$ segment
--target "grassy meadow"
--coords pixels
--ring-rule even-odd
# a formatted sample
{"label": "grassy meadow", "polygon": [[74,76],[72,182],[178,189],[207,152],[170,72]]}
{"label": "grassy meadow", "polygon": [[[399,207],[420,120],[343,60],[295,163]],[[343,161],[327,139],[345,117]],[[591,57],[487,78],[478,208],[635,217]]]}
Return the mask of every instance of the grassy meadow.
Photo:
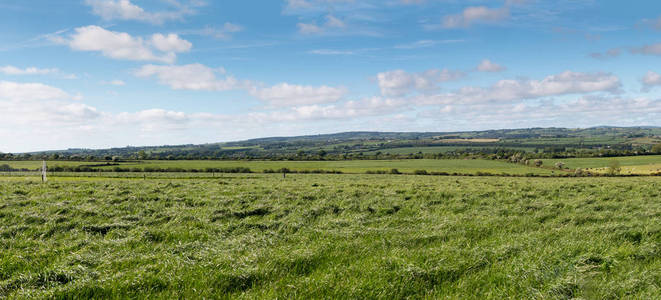
{"label": "grassy meadow", "polygon": [[601,171],[605,171],[612,161],[617,161],[620,165],[622,169],[622,174],[640,174],[645,175],[647,174],[661,172],[661,155],[648,155],[646,156],[611,157],[607,158],[581,158],[559,159],[547,159],[543,160],[544,166],[553,166],[557,163],[560,162],[564,163],[566,168],[575,169],[580,168],[593,170],[598,172]]}
{"label": "grassy meadow", "polygon": [[0,177],[0,298],[139,298],[143,299],[210,298],[272,299],[277,298],[345,298],[570,299],[652,299],[661,297],[661,181],[655,177],[611,178],[527,178],[293,174],[284,179],[276,174],[226,175],[222,178],[166,179],[54,178],[44,185],[28,177]]}
{"label": "grassy meadow", "polygon": [[[230,168],[243,167],[248,168],[255,172],[261,173],[265,170],[275,170],[286,168],[296,171],[310,171],[314,170],[337,171],[344,173],[363,174],[369,171],[388,171],[396,169],[404,173],[412,173],[418,170],[424,170],[428,172],[444,172],[450,174],[476,174],[480,173],[520,175],[530,174],[547,175],[551,174],[555,171],[498,161],[474,159],[446,159],[442,160],[430,159],[410,159],[408,160],[358,160],[336,161],[224,161],[202,160],[176,160],[172,161],[152,160],[119,163],[119,167],[126,168],[143,168],[147,167],[158,168],[175,168],[203,170],[207,168]],[[15,168],[21,168],[36,169],[41,167],[41,161],[0,161],[0,164],[7,164]],[[58,161],[47,162],[49,167],[60,166],[76,166],[76,162]],[[106,170],[111,170],[117,166],[101,166],[97,169]],[[95,163],[78,163],[79,165],[102,164],[97,162]]]}

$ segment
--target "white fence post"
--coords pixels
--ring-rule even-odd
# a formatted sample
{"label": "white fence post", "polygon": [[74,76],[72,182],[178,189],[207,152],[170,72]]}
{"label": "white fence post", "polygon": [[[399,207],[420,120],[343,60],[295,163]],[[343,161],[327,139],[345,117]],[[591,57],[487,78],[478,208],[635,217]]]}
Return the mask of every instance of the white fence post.
{"label": "white fence post", "polygon": [[47,167],[45,159],[43,162],[42,169],[42,182],[47,182]]}

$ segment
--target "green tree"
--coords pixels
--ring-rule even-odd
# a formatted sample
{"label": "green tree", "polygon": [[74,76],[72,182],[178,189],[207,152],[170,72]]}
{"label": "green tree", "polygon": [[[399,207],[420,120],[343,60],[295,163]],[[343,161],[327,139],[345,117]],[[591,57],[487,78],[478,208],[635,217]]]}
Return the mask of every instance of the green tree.
{"label": "green tree", "polygon": [[138,153],[138,159],[143,160],[147,159],[148,155],[147,154],[144,150],[140,150]]}
{"label": "green tree", "polygon": [[659,154],[661,154],[661,143],[657,143],[659,144],[656,144],[652,147],[651,152]]}

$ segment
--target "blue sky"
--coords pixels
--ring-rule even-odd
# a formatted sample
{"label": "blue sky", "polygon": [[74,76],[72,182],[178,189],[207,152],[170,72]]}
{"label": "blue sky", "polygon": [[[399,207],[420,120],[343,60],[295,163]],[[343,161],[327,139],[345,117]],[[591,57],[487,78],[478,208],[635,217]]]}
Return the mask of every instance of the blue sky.
{"label": "blue sky", "polygon": [[566,0],[468,0],[266,0],[222,1],[200,0],[116,0],[34,1],[2,0],[0,4],[0,152],[16,152],[55,149],[220,142],[259,137],[326,133],[361,130],[390,131],[451,131],[555,126],[564,127],[661,125],[661,67],[661,1],[637,1],[635,5],[614,1]]}

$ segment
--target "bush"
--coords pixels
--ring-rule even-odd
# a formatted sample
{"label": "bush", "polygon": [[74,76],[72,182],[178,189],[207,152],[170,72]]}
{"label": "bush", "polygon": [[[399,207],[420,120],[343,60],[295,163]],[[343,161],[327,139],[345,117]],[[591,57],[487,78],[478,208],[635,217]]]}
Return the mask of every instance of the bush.
{"label": "bush", "polygon": [[414,173],[416,175],[429,175],[429,173],[425,170],[415,170]]}
{"label": "bush", "polygon": [[443,176],[447,176],[450,174],[446,172],[431,172],[431,175]]}

